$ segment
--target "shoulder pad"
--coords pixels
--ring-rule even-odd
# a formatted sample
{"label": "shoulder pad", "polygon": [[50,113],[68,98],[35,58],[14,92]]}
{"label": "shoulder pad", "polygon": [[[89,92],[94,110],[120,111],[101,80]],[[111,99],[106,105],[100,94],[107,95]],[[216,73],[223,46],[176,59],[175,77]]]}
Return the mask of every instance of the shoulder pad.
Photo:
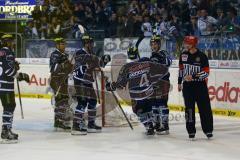
{"label": "shoulder pad", "polygon": [[142,57],[144,58],[140,58],[139,61],[140,62],[150,61],[150,58],[146,57]]}
{"label": "shoulder pad", "polygon": [[79,55],[80,54],[88,54],[82,49],[79,50],[75,53]]}
{"label": "shoulder pad", "polygon": [[166,56],[170,55],[169,54],[166,50],[161,50],[160,53]]}
{"label": "shoulder pad", "polygon": [[57,50],[56,50],[51,53],[53,54],[57,54],[61,53]]}

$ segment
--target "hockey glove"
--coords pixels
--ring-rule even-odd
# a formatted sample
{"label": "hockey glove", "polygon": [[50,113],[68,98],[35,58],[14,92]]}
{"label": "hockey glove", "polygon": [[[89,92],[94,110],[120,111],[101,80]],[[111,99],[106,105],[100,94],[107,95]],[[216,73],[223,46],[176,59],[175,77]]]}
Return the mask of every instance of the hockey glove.
{"label": "hockey glove", "polygon": [[21,71],[18,75],[17,80],[20,81],[26,81],[28,84],[30,81],[30,79],[28,74],[24,73],[21,73]]}
{"label": "hockey glove", "polygon": [[21,64],[17,61],[15,61],[14,64],[16,70],[19,70],[20,68],[19,64],[20,65]]}
{"label": "hockey glove", "polygon": [[116,83],[112,82],[114,83],[107,82],[106,85],[106,90],[109,91],[115,91],[116,89],[115,85],[114,84]]}
{"label": "hockey glove", "polygon": [[101,67],[105,67],[107,63],[111,61],[111,59],[110,55],[106,54],[108,55],[104,55],[101,57],[101,61],[100,64],[101,62]]}

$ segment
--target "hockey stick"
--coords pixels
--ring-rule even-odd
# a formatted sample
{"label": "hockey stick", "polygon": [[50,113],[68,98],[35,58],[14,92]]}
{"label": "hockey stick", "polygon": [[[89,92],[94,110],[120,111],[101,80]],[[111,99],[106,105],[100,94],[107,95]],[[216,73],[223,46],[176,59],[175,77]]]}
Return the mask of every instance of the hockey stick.
{"label": "hockey stick", "polygon": [[[111,91],[112,94],[115,100],[118,105],[118,107],[119,107],[127,122],[130,128],[133,130],[133,127],[127,116],[122,107],[117,97],[114,92],[115,91]],[[105,77],[103,71],[102,74],[104,77],[105,81],[109,80],[108,79],[108,77]]]}
{"label": "hockey stick", "polygon": [[100,104],[101,103],[100,100],[99,89],[97,79],[96,71],[94,71],[95,82],[97,91],[97,95],[98,103]]}
{"label": "hockey stick", "polygon": [[17,86],[18,90],[19,100],[21,112],[21,118],[24,119],[24,116],[22,104],[21,95],[19,83],[18,78],[17,80]]}
{"label": "hockey stick", "polygon": [[112,94],[115,100],[118,105],[118,107],[119,107],[127,122],[130,128],[133,130],[133,127],[128,118],[121,105],[117,97],[113,91],[111,91]]}

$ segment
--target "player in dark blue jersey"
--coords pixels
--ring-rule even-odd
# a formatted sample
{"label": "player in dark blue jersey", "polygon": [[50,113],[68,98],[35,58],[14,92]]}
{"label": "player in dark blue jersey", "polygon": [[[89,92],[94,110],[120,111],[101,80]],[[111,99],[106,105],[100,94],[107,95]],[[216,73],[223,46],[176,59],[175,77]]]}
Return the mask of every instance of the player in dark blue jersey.
{"label": "player in dark blue jersey", "polygon": [[56,44],[56,50],[51,53],[50,60],[50,74],[51,72],[50,81],[50,85],[54,92],[55,96],[55,105],[54,114],[55,112],[54,121],[54,127],[58,130],[62,130],[62,129],[66,130],[70,130],[72,128],[69,126],[70,122],[70,118],[68,112],[70,108],[69,104],[68,103],[69,98],[68,93],[68,74],[72,73],[73,67],[68,58],[68,54],[65,53],[65,41],[63,38],[59,37],[60,38],[55,38],[54,40]]}
{"label": "player in dark blue jersey", "polygon": [[208,138],[212,138],[213,136],[212,131],[213,133],[213,117],[211,107],[208,90],[207,85],[207,78],[209,74],[209,65],[207,56],[202,52],[196,48],[198,41],[197,37],[191,36],[186,36],[184,39],[184,45],[185,51],[182,52],[179,59],[179,69],[178,86],[178,90],[183,92],[183,96],[185,105],[186,126],[190,139],[194,139],[196,134],[195,121],[195,104],[196,102],[198,107],[203,131]]}
{"label": "player in dark blue jersey", "polygon": [[[169,114],[168,101],[168,97],[170,85],[170,81],[169,79],[170,75],[169,71],[167,74],[154,84],[154,89],[157,95],[156,100],[155,108],[153,108],[153,111],[156,116],[155,115],[156,126],[155,126],[157,134],[169,134],[169,128],[168,121]],[[171,57],[169,55],[166,50],[161,50],[161,41],[160,36],[154,34],[151,38],[150,43],[152,51],[152,54],[150,58],[152,62],[163,65],[168,68],[171,65],[172,61]]]}
{"label": "player in dark blue jersey", "polygon": [[128,48],[128,56],[133,62],[128,63],[123,66],[120,71],[118,78],[116,82],[108,83],[106,85],[107,90],[112,91],[116,90],[116,88],[123,89],[128,83],[129,92],[132,103],[133,112],[138,116],[140,121],[145,127],[147,131],[146,134],[149,135],[154,135],[155,131],[154,130],[154,124],[152,110],[155,104],[155,94],[153,86],[153,83],[161,77],[163,77],[167,72],[167,68],[160,65],[156,65],[150,61],[150,59],[145,57],[141,58],[138,57],[138,50],[135,48]]}
{"label": "player in dark blue jersey", "polygon": [[14,39],[12,35],[8,34],[4,34],[1,38],[2,42],[2,47],[0,50],[0,97],[2,104],[3,108],[2,123],[2,130],[1,137],[3,141],[7,141],[7,143],[16,142],[18,139],[18,134],[13,133],[12,130],[13,116],[16,105],[15,101],[14,88],[14,78],[16,78],[20,81],[24,80],[28,82],[29,82],[29,77],[27,74],[23,73],[16,72],[20,69],[19,64],[15,59],[15,55],[13,51],[14,47]]}
{"label": "player in dark blue jersey", "polygon": [[[83,35],[82,39],[83,47],[83,48],[77,51],[75,55],[75,63],[74,67],[73,76],[76,93],[78,104],[75,110],[74,116],[73,118],[72,135],[86,135],[88,131],[89,132],[93,133],[100,132],[102,128],[95,123],[96,115],[97,96],[93,86],[93,84],[95,81],[96,70],[101,71],[100,67],[102,67],[110,60],[110,56],[106,56],[104,55],[101,60],[93,53],[93,45],[94,43],[93,38],[88,35]],[[88,117],[88,125],[86,126],[85,120],[84,118],[85,110],[87,107]]]}

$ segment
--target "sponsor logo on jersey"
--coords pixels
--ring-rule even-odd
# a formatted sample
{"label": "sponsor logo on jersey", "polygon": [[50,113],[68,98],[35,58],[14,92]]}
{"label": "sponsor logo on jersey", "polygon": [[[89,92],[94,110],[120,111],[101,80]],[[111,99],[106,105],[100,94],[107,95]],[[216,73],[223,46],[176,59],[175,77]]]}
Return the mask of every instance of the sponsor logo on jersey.
{"label": "sponsor logo on jersey", "polygon": [[184,54],[181,56],[182,60],[183,61],[187,61],[188,59],[188,55],[186,54]]}
{"label": "sponsor logo on jersey", "polygon": [[136,77],[145,73],[149,71],[150,70],[144,69],[146,70],[140,70],[135,72],[131,72],[129,75],[129,78]]}
{"label": "sponsor logo on jersey", "polygon": [[137,62],[137,64],[132,66],[129,70],[131,72],[133,72],[148,68],[150,67],[150,63],[147,63]]}

